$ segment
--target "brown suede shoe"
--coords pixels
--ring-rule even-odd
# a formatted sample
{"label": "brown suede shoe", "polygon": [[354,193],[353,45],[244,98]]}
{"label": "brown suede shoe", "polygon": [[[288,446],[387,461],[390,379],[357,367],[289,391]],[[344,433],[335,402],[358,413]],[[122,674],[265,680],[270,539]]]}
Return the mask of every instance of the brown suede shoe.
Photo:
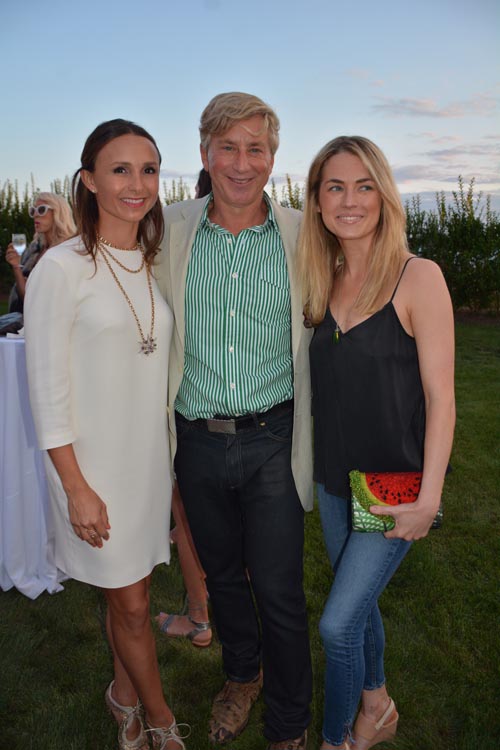
{"label": "brown suede shoe", "polygon": [[307,731],[305,731],[300,737],[296,739],[292,739],[284,740],[276,742],[272,742],[268,745],[267,750],[305,750],[307,745]]}
{"label": "brown suede shoe", "polygon": [[213,703],[211,717],[209,723],[209,740],[216,744],[223,744],[236,738],[243,730],[248,722],[250,711],[258,697],[262,687],[262,671],[252,682],[241,683],[227,680],[223,688],[216,696]]}

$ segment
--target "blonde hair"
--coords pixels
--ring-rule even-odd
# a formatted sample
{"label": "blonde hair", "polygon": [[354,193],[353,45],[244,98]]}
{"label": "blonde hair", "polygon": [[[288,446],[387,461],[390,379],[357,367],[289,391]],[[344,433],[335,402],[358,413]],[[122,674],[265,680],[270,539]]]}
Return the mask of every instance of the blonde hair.
{"label": "blonde hair", "polygon": [[[51,246],[56,245],[68,239],[76,234],[76,227],[70,205],[63,196],[49,192],[40,192],[33,197],[33,206],[38,201],[42,201],[52,209],[53,213],[53,226],[51,232]],[[36,233],[34,239],[39,239],[43,247],[47,246],[46,238],[43,233]]]}
{"label": "blonde hair", "polygon": [[368,266],[366,280],[360,292],[356,308],[361,314],[371,314],[378,309],[389,284],[395,283],[403,259],[408,252],[406,233],[406,217],[390,166],[382,151],[372,141],[360,136],[340,136],[327,143],[320,151],[312,162],[307,179],[305,205],[298,246],[298,268],[302,283],[306,315],[313,325],[317,325],[323,320],[333,287],[335,270],[343,262],[342,249],[337,237],[327,229],[319,212],[319,191],[325,164],[334,155],[347,152],[359,158],[368,171],[380,194],[382,203],[379,221]]}
{"label": "blonde hair", "polygon": [[211,100],[202,113],[199,126],[201,146],[207,151],[212,136],[223,134],[236,123],[242,120],[250,118],[256,115],[261,115],[264,119],[264,126],[268,133],[270,148],[273,156],[279,147],[279,135],[280,123],[276,114],[269,105],[254,95],[240,92],[228,92],[216,96]]}

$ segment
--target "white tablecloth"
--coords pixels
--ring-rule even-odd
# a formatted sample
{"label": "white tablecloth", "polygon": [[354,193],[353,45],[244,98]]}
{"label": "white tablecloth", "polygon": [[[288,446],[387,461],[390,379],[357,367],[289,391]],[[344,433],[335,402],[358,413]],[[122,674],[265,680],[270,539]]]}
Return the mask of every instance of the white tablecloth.
{"label": "white tablecloth", "polygon": [[24,339],[8,339],[1,337],[0,342],[0,588],[6,591],[14,587],[33,600],[46,589],[50,594],[63,590],[60,582],[67,577],[55,567],[53,561],[50,517],[46,482],[42,454],[38,449],[29,402],[25,358]]}

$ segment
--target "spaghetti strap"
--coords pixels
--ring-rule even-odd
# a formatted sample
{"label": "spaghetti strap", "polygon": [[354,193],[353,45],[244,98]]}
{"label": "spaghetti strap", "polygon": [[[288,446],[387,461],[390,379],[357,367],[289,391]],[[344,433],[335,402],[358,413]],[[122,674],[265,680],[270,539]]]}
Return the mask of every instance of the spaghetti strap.
{"label": "spaghetti strap", "polygon": [[392,302],[399,286],[399,285],[404,273],[407,266],[410,261],[417,258],[419,256],[411,256],[411,257],[407,259],[404,265],[393,292],[389,302]]}

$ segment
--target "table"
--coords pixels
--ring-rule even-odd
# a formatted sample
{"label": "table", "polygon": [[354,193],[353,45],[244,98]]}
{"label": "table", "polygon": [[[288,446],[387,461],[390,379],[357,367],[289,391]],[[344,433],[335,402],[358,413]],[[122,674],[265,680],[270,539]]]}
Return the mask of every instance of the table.
{"label": "table", "polygon": [[26,369],[24,340],[0,337],[0,588],[6,591],[14,587],[33,600],[44,591],[54,593],[62,590],[61,582],[67,578],[54,564],[48,494],[42,452],[38,450],[29,402]]}

